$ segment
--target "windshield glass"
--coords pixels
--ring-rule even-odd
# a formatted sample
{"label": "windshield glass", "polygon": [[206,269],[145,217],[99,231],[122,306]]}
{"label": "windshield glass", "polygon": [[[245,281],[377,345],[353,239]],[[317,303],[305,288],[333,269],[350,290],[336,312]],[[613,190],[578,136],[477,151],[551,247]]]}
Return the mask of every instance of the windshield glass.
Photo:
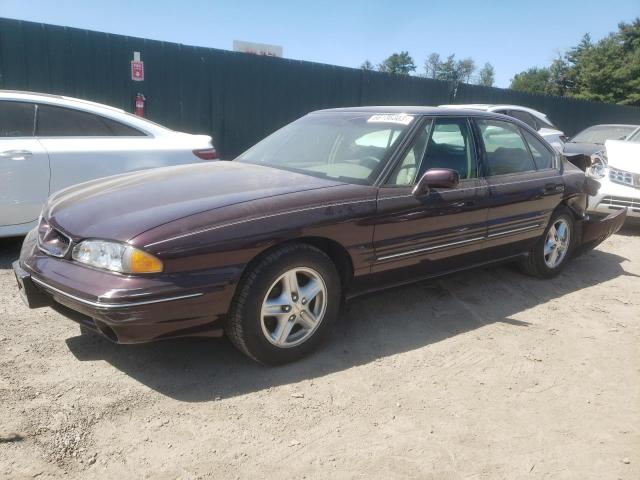
{"label": "windshield glass", "polygon": [[238,157],[237,161],[264,165],[326,178],[336,179],[349,183],[372,184],[380,173],[391,154],[405,134],[414,117],[406,114],[323,113],[308,115],[286,126],[272,134]]}
{"label": "windshield glass", "polygon": [[635,142],[639,142],[640,144],[640,129],[638,129],[633,135],[628,138],[628,141]]}
{"label": "windshield glass", "polygon": [[583,143],[604,144],[606,140],[622,140],[637,128],[633,126],[615,125],[601,125],[587,128],[571,139],[570,143]]}

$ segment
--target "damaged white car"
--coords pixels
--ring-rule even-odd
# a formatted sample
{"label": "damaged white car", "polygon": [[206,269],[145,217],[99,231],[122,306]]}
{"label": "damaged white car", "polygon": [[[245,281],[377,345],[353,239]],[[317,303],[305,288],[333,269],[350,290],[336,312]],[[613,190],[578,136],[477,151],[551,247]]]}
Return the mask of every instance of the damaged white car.
{"label": "damaged white car", "polygon": [[601,185],[597,195],[589,198],[589,212],[593,214],[609,214],[617,210],[628,209],[627,218],[640,220],[640,131],[636,131],[634,135],[624,141],[610,140],[605,141],[605,149],[595,153],[591,157],[591,166],[587,168],[586,174],[599,181]]}

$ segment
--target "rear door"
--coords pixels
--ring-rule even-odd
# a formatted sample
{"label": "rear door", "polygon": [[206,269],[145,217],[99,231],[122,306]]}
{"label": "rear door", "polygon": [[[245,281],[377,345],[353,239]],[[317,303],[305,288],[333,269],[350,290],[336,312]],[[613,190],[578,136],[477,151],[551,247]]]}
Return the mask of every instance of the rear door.
{"label": "rear door", "polygon": [[[469,120],[464,117],[439,117],[425,119],[415,136],[414,141],[398,162],[383,186],[379,189],[378,204],[378,215],[375,222],[374,244],[376,259],[372,268],[373,273],[405,267],[416,267],[416,274],[428,275],[455,268],[463,264],[465,255],[480,250],[484,244],[487,211],[485,203],[487,192],[485,181],[477,177],[477,149]],[[461,179],[459,185],[454,189],[435,188],[426,196],[414,197],[411,192],[417,181],[429,168],[443,167],[457,170]]]}
{"label": "rear door", "polygon": [[34,136],[35,112],[35,104],[26,102],[10,101],[2,100],[0,104],[0,226],[25,224],[37,220],[42,207],[49,194],[49,160],[46,152],[41,144]]}
{"label": "rear door", "polygon": [[504,256],[519,253],[528,249],[542,234],[553,211],[561,201],[564,189],[564,184],[558,168],[555,153],[534,135],[514,123],[500,120],[477,118],[476,123],[478,135],[482,141],[482,173],[486,180],[489,188],[488,232],[487,247],[499,247]]}
{"label": "rear door", "polygon": [[54,105],[38,104],[36,135],[48,153],[51,161],[51,193],[72,185],[93,179],[135,170],[160,166],[159,152],[153,150],[154,138],[137,129],[105,117],[88,112]]}

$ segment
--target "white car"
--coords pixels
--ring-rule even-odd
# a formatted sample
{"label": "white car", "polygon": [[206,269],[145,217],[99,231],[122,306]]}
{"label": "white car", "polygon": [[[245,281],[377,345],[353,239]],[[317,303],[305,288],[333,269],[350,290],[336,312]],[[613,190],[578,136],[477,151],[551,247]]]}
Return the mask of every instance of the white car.
{"label": "white car", "polygon": [[441,107],[454,108],[462,108],[479,110],[497,113],[507,115],[522,121],[533,128],[551,145],[559,152],[563,152],[562,151],[566,137],[563,132],[555,127],[548,117],[543,113],[527,107],[514,105],[492,104],[464,104],[460,105],[441,105]]}
{"label": "white car", "polygon": [[592,155],[592,164],[585,172],[600,182],[601,186],[597,195],[589,198],[589,212],[593,214],[609,214],[627,208],[627,218],[640,219],[640,131],[637,131],[625,141],[617,140],[606,140],[605,149]]}
{"label": "white car", "polygon": [[93,179],[136,170],[217,159],[211,137],[206,135],[194,135],[173,131],[147,120],[108,106],[78,99],[52,95],[0,90],[0,237],[24,235],[35,225],[43,204],[51,194],[66,187]]}

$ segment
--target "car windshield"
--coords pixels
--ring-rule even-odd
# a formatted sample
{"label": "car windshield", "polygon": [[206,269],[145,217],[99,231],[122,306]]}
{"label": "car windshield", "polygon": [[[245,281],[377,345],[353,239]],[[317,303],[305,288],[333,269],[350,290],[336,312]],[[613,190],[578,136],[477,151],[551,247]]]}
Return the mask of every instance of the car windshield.
{"label": "car windshield", "polygon": [[636,142],[640,143],[640,127],[634,134],[630,136],[627,140],[631,142]]}
{"label": "car windshield", "polygon": [[635,126],[613,125],[599,125],[590,127],[582,131],[570,140],[570,143],[590,143],[603,145],[606,140],[622,140],[626,138],[626,136],[633,132],[636,127]]}
{"label": "car windshield", "polygon": [[364,184],[372,184],[381,172],[390,155],[401,140],[415,116],[403,114],[327,113],[317,113],[308,115],[286,126],[272,134],[238,157],[236,161],[258,164],[351,183]]}

